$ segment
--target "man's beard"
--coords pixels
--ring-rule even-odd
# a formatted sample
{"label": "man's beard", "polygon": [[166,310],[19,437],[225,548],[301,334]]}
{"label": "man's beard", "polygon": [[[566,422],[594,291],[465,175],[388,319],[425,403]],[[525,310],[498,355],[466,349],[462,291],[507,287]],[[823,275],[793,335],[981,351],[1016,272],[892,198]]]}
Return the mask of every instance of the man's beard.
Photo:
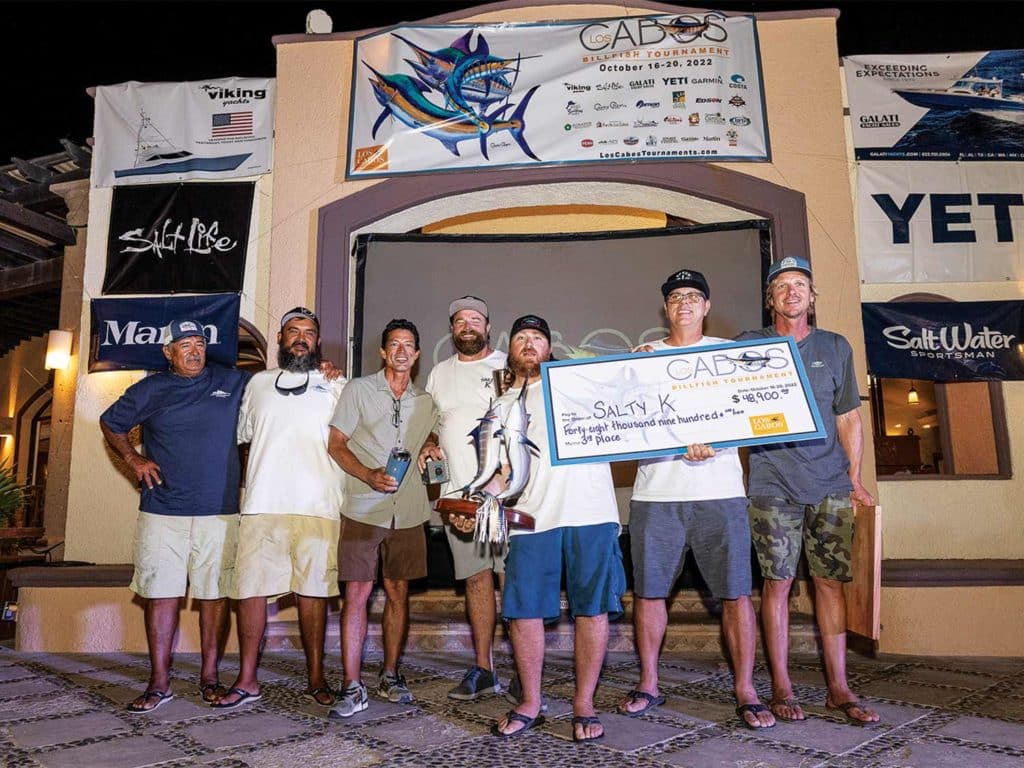
{"label": "man's beard", "polygon": [[292,372],[305,372],[319,369],[321,362],[321,354],[319,345],[303,355],[297,355],[291,352],[289,347],[279,346],[278,357],[278,364],[279,368]]}
{"label": "man's beard", "polygon": [[453,336],[453,345],[459,353],[469,356],[475,355],[482,351],[487,345],[487,337],[474,331],[471,338],[463,338],[459,335]]}
{"label": "man's beard", "polygon": [[538,357],[536,361],[522,358],[516,354],[513,354],[508,357],[508,363],[509,367],[517,377],[521,377],[526,380],[540,376],[540,363],[542,362]]}

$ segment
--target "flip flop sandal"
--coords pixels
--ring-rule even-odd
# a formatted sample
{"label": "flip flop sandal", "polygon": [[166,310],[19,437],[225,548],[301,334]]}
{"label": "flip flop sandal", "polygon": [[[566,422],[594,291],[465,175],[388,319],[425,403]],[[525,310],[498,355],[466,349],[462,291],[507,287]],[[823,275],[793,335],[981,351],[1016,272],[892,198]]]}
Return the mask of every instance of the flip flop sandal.
{"label": "flip flop sandal", "polygon": [[[308,699],[321,706],[333,706],[336,700],[334,692],[327,686],[323,686],[303,692],[303,696]],[[329,701],[322,701],[319,697],[324,697],[329,698]]]}
{"label": "flip flop sandal", "polygon": [[[572,718],[573,734],[573,738],[574,742],[579,743],[598,740],[604,738],[605,734],[604,729],[598,716],[575,716]],[[575,726],[581,726],[585,728],[593,725],[602,725],[602,731],[598,736],[589,736],[577,737]]]}
{"label": "flip flop sandal", "polygon": [[233,687],[228,690],[226,695],[235,695],[239,697],[236,701],[228,703],[221,701],[211,703],[211,708],[226,709],[232,709],[245,704],[254,702],[261,699],[261,693],[251,693],[237,687]]}
{"label": "flip flop sandal", "polygon": [[[164,704],[172,700],[175,696],[169,691],[160,691],[151,689],[144,692],[141,697],[143,703],[140,706],[133,701],[126,705],[126,710],[131,713],[144,714],[154,711]],[[155,698],[157,702],[151,706],[145,706],[148,702]]]}
{"label": "flip flop sandal", "polygon": [[640,717],[653,709],[666,703],[665,697],[653,695],[644,691],[637,689],[633,689],[626,695],[630,703],[634,703],[641,700],[645,702],[645,706],[638,710],[629,710],[620,705],[617,708],[617,713],[631,717]]}
{"label": "flip flop sandal", "polygon": [[491,727],[491,731],[493,735],[503,738],[511,738],[516,737],[545,722],[545,717],[541,714],[533,718],[511,709],[505,716],[508,723],[517,722],[522,723],[523,727],[515,731],[507,733],[502,731],[497,723]]}
{"label": "flip flop sandal", "polygon": [[227,687],[217,682],[206,682],[199,685],[199,693],[204,703],[211,704],[228,693]]}
{"label": "flip flop sandal", "polygon": [[747,729],[754,730],[759,730],[774,727],[774,723],[768,726],[753,725],[748,722],[743,715],[748,712],[756,715],[757,714],[770,711],[769,707],[759,702],[737,706],[735,711],[741,722]]}
{"label": "flip flop sandal", "polygon": [[862,720],[853,716],[850,712],[851,709],[859,709],[866,712],[867,708],[861,700],[853,700],[834,705],[826,700],[826,709],[828,710],[841,712],[849,724],[861,727],[876,725],[878,721],[872,721]]}
{"label": "flip flop sandal", "polygon": [[772,699],[768,704],[769,709],[777,720],[785,722],[800,723],[806,721],[806,716],[801,718],[786,717],[780,714],[776,711],[776,707],[783,706],[793,709],[800,706],[802,712],[802,704],[794,697],[782,699]]}

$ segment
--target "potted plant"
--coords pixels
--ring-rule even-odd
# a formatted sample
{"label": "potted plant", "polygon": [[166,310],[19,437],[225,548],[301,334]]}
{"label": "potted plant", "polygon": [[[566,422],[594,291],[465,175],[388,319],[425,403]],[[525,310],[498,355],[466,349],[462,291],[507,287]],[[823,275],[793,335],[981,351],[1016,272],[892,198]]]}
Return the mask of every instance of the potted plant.
{"label": "potted plant", "polygon": [[14,468],[6,460],[0,463],[0,552],[16,551],[21,541],[25,539],[32,540],[42,535],[42,529],[16,527],[17,515],[25,501],[25,488],[18,483]]}

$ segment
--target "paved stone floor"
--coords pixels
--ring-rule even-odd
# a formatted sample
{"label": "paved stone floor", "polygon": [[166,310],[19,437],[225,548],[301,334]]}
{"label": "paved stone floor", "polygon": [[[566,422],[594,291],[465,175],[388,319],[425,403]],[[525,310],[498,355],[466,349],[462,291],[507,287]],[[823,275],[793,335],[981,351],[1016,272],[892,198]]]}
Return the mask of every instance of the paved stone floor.
{"label": "paved stone floor", "polygon": [[[612,714],[615,703],[636,679],[636,660],[629,654],[610,654],[596,698],[607,735],[602,741],[578,746],[571,741],[572,658],[549,654],[543,683],[551,706],[547,723],[519,738],[500,740],[488,734],[489,727],[509,706],[497,695],[472,703],[450,702],[445,694],[459,679],[469,659],[447,651],[410,653],[402,668],[417,699],[409,706],[372,699],[368,710],[347,721],[328,720],[325,709],[302,697],[305,664],[299,651],[275,651],[263,657],[261,701],[224,713],[201,704],[196,688],[198,658],[184,654],[175,659],[174,700],[149,715],[129,715],[122,706],[141,691],[147,676],[147,659],[137,654],[81,655],[23,654],[0,645],[0,766],[61,768],[131,768],[147,765],[231,768],[401,766],[532,766],[743,767],[878,766],[909,768],[1021,768],[1024,764],[1024,659],[849,658],[850,679],[884,717],[880,726],[852,727],[824,708],[824,688],[816,658],[796,658],[794,678],[810,720],[755,733],[743,728],[733,711],[729,673],[720,659],[669,654],[663,658],[662,681],[669,703],[644,718],[634,719]],[[767,673],[759,662],[756,677],[762,697],[769,693]],[[221,679],[230,682],[238,658],[227,658]],[[502,679],[507,681],[511,661],[506,656],[497,660]],[[377,659],[368,658],[364,680],[375,680]],[[337,685],[338,659],[330,667]]]}

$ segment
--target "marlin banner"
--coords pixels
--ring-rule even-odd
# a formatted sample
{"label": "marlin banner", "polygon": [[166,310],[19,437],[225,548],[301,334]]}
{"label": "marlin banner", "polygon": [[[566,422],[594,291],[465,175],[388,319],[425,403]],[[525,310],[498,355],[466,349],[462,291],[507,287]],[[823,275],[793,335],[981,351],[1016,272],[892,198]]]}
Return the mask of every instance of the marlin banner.
{"label": "marlin banner", "polygon": [[169,337],[167,326],[175,319],[192,319],[202,324],[207,338],[207,363],[233,368],[237,359],[240,296],[236,294],[157,298],[113,299],[92,299],[91,304],[91,336],[88,372],[119,370],[140,370],[163,371],[169,367],[161,347]]}
{"label": "marlin banner", "polygon": [[713,12],[532,24],[415,26],[397,27],[356,41],[349,132],[348,178],[475,168],[493,168],[579,162],[662,160],[767,161],[770,156],[755,19]]}
{"label": "marlin banner", "polygon": [[92,182],[94,187],[199,179],[227,179],[267,173],[271,170],[275,80],[262,78],[226,78],[222,79],[175,83],[152,83],[130,82],[97,88],[95,96],[95,144],[92,167]]}
{"label": "marlin banner", "polygon": [[856,56],[843,58],[856,160],[967,161],[1024,161],[1024,49],[984,52],[918,55]]}
{"label": "marlin banner", "polygon": [[862,311],[868,366],[872,375],[885,378],[903,378],[950,382],[982,380],[1024,380],[1024,301],[863,303]]}

